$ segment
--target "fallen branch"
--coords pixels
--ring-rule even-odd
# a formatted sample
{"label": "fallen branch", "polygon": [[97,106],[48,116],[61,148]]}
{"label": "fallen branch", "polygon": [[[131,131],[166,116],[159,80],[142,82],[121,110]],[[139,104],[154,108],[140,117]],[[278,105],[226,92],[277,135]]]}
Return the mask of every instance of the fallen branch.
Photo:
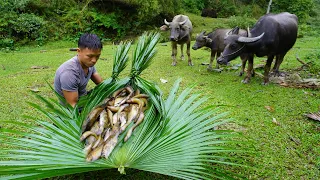
{"label": "fallen branch", "polygon": [[319,121],[320,121],[320,110],[318,113],[314,113],[306,114],[307,117],[314,120]]}
{"label": "fallen branch", "polygon": [[307,63],[303,62],[298,56],[299,55],[296,55],[296,59],[302,64],[303,64],[302,68],[304,66],[310,67]]}

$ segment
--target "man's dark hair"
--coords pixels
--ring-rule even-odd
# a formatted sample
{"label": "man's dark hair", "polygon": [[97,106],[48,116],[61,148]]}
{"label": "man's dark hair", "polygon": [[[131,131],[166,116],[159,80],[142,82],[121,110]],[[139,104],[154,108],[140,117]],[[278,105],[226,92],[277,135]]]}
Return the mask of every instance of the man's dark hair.
{"label": "man's dark hair", "polygon": [[103,47],[99,37],[95,34],[84,33],[79,39],[78,44],[78,48],[85,49],[83,48],[94,49],[102,49]]}

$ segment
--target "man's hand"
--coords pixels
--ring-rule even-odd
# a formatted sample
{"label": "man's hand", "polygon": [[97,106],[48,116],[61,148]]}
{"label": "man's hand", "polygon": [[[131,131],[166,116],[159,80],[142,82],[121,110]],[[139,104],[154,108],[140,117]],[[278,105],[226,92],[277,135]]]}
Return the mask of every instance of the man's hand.
{"label": "man's hand", "polygon": [[64,98],[65,98],[67,103],[69,103],[72,107],[76,107],[74,106],[77,104],[78,98],[78,92],[76,91],[72,92],[74,91],[70,91],[62,90]]}
{"label": "man's hand", "polygon": [[100,84],[103,80],[100,75],[96,72],[97,73],[92,74],[91,79],[96,85]]}

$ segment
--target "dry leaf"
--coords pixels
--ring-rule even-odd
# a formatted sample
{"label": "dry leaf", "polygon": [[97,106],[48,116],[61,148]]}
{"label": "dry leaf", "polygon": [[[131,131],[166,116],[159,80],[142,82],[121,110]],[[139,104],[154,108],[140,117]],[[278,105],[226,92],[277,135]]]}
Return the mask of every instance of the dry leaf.
{"label": "dry leaf", "polygon": [[279,126],[281,124],[275,119],[277,118],[273,118],[272,121],[273,123]]}
{"label": "dry leaf", "polygon": [[37,93],[38,92],[40,92],[40,90],[36,87],[31,87],[30,90]]}
{"label": "dry leaf", "polygon": [[274,112],[274,108],[271,106],[265,106],[266,109],[271,112]]}
{"label": "dry leaf", "polygon": [[29,68],[34,69],[46,69],[50,67],[48,66],[32,66]]}
{"label": "dry leaf", "polygon": [[167,83],[168,81],[164,79],[160,78],[160,81],[163,83]]}

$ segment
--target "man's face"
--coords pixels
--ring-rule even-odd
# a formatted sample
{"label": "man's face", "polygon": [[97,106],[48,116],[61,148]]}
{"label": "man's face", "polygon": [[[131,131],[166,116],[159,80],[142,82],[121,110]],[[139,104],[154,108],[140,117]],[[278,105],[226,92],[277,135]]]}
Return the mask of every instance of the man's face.
{"label": "man's face", "polygon": [[97,49],[79,48],[77,50],[78,54],[78,58],[82,67],[84,68],[88,68],[94,66],[99,58],[101,54],[101,49]]}

